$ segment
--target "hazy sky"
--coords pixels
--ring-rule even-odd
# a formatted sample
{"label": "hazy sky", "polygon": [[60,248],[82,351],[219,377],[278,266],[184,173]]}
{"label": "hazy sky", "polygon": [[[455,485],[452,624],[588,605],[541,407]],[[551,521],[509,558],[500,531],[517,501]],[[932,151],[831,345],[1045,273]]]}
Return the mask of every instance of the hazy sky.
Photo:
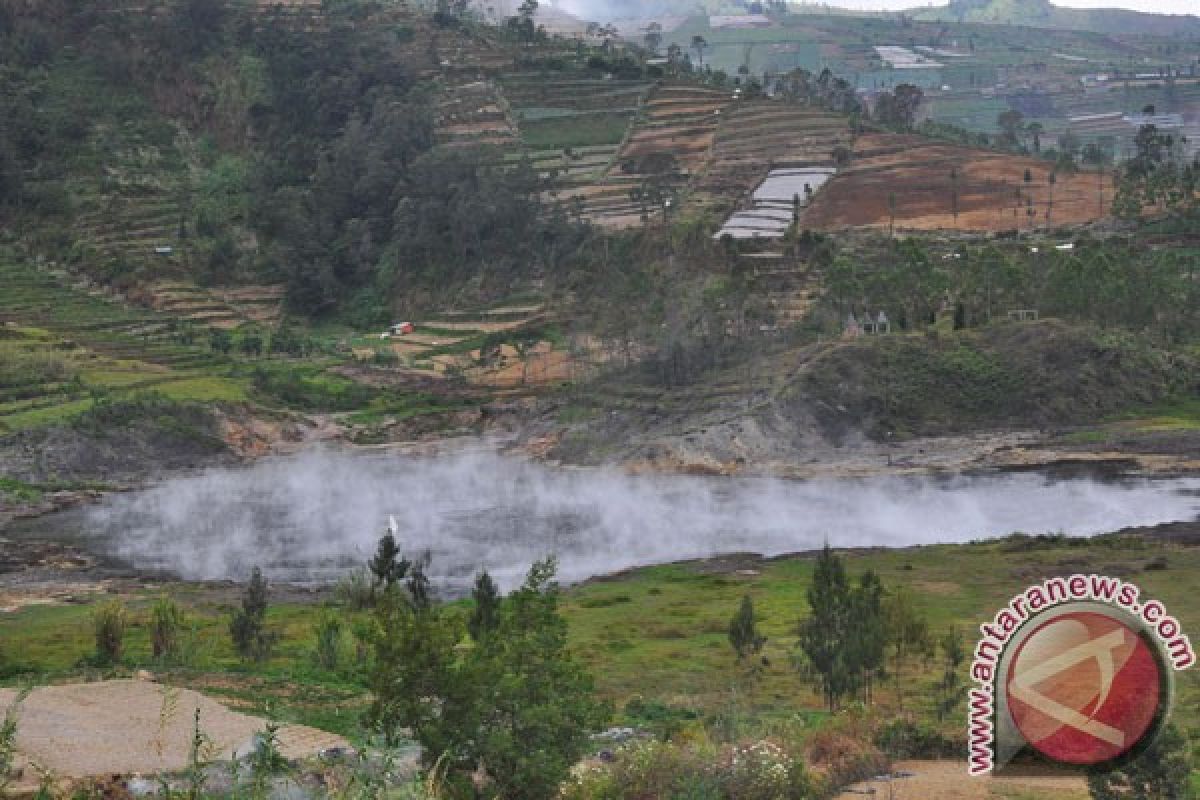
{"label": "hazy sky", "polygon": [[[1200,14],[1197,0],[1053,0],[1055,5],[1076,8],[1123,8],[1141,11],[1166,14]],[[926,5],[944,5],[944,3],[923,3],[918,0],[836,0],[827,4],[847,8],[871,10],[898,10]]]}
{"label": "hazy sky", "polygon": [[[1078,8],[1124,8],[1149,12],[1169,14],[1200,14],[1200,0],[1051,0],[1057,5]],[[640,5],[639,0],[555,0],[558,6],[586,17],[635,16]],[[899,10],[927,5],[944,5],[945,2],[930,3],[919,0],[825,0],[830,5],[863,10]],[[688,6],[686,2],[671,5]],[[822,0],[808,0],[808,2],[822,2]]]}

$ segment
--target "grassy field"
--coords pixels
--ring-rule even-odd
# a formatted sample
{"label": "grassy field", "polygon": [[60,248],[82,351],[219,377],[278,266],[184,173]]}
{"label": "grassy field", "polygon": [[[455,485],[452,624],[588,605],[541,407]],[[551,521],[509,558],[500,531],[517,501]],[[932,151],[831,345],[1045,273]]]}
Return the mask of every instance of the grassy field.
{"label": "grassy field", "polygon": [[[567,590],[564,605],[574,650],[593,672],[600,692],[614,702],[622,722],[653,727],[668,724],[728,725],[731,716],[750,731],[819,720],[825,715],[819,698],[794,667],[796,622],[806,613],[806,597],[813,561],[803,556],[764,561],[751,557],[731,557],[714,561],[658,566],[593,581]],[[1119,575],[1141,586],[1145,596],[1159,598],[1190,632],[1200,630],[1200,612],[1192,592],[1200,573],[1200,549],[1114,536],[1087,540],[1017,538],[965,545],[848,552],[847,567],[853,578],[869,568],[878,571],[887,587],[909,587],[936,637],[954,626],[973,648],[976,627],[1027,585],[1053,575],[1077,572]],[[230,644],[226,626],[237,596],[227,589],[180,586],[169,590],[189,612],[188,666],[165,669],[168,679],[283,718],[353,735],[366,698],[350,632],[362,616],[344,609],[346,668],[335,673],[315,666],[313,626],[322,607],[314,602],[276,604],[269,613],[269,624],[282,635],[274,658],[264,666],[240,665]],[[57,680],[96,672],[85,665],[91,650],[91,598],[81,604],[29,606],[0,618],[0,635],[6,683]],[[874,707],[885,717],[902,712],[935,726],[935,688],[942,669],[939,657],[909,663],[878,686]],[[751,595],[766,637],[766,664],[739,664],[727,640],[728,623],[743,595]],[[140,592],[128,598],[133,613],[123,669],[158,668],[150,657],[147,625],[153,592]],[[1179,675],[1175,719],[1195,739],[1200,737],[1200,672],[1193,670]],[[939,725],[946,736],[961,736],[961,710]]]}
{"label": "grassy field", "polygon": [[585,147],[620,143],[631,121],[630,114],[612,113],[597,113],[524,120],[520,126],[521,138],[528,147],[536,149]]}
{"label": "grassy field", "polygon": [[113,394],[153,390],[175,400],[214,401],[238,401],[246,399],[246,383],[230,374],[231,361],[209,349],[205,335],[164,314],[132,308],[75,287],[63,276],[42,272],[15,259],[0,260],[0,277],[6,285],[0,300],[0,376],[0,431],[23,429],[64,420],[91,407],[97,399]]}

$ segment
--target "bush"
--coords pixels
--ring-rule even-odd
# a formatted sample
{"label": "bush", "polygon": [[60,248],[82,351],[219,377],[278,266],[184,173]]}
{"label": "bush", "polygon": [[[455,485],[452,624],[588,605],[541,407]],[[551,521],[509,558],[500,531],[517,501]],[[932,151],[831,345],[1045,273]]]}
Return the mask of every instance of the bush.
{"label": "bush", "polygon": [[324,374],[317,369],[296,367],[259,367],[253,372],[253,385],[255,390],[290,407],[308,410],[335,411],[355,410],[366,406],[376,394],[370,388],[339,376]]}
{"label": "bush", "polygon": [[330,671],[336,671],[341,661],[342,645],[342,622],[334,611],[326,609],[319,616],[314,626],[315,644],[315,658],[318,665],[323,669]]}
{"label": "bush", "polygon": [[153,605],[151,617],[151,640],[153,657],[161,662],[174,662],[179,660],[181,653],[180,632],[183,621],[183,614],[180,608],[171,598],[163,596]]}
{"label": "bush", "polygon": [[895,759],[934,759],[956,757],[964,751],[965,747],[962,742],[957,742],[932,727],[920,724],[910,719],[902,718],[887,723],[877,731],[874,737],[874,744],[889,757]]}
{"label": "bush", "polygon": [[374,582],[366,569],[358,568],[350,572],[339,580],[335,588],[335,594],[339,601],[352,611],[363,611],[374,607],[377,597]]}
{"label": "bush", "polygon": [[75,374],[67,362],[60,356],[49,353],[32,353],[0,351],[0,389],[7,389],[31,385],[35,386],[50,383],[59,383],[71,380]]}
{"label": "bush", "polygon": [[95,638],[96,661],[101,664],[115,664],[120,662],[123,648],[123,640],[127,626],[127,612],[125,606],[118,600],[114,599],[97,607],[93,614],[93,622]]}
{"label": "bush", "polygon": [[719,749],[708,741],[681,743],[642,741],[629,744],[616,752],[611,763],[578,772],[564,787],[561,796],[566,800],[619,800],[640,798],[738,800],[797,800],[813,796],[813,784],[802,760],[781,745],[767,740]]}
{"label": "bush", "polygon": [[16,746],[17,721],[20,705],[24,698],[22,693],[6,710],[0,724],[0,795],[4,794],[13,776],[13,770],[16,762],[17,744]]}
{"label": "bush", "polygon": [[259,568],[255,567],[242,599],[242,606],[231,619],[230,632],[236,650],[243,659],[261,662],[269,658],[277,636],[265,629],[265,617],[268,603],[267,594],[267,582]]}

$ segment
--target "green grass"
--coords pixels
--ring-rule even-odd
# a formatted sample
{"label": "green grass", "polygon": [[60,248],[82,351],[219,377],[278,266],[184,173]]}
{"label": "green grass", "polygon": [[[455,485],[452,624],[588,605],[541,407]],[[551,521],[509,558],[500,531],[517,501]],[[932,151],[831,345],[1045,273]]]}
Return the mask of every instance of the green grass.
{"label": "green grass", "polygon": [[[646,704],[661,706],[666,712],[708,719],[725,712],[735,701],[741,714],[766,724],[819,714],[822,701],[792,668],[796,623],[804,613],[813,562],[805,557],[746,564],[750,571],[715,574],[701,563],[651,567],[569,589],[563,603],[574,651],[591,669],[601,693],[620,709],[635,700],[630,717],[644,716]],[[1159,598],[1193,635],[1200,630],[1200,608],[1194,601],[1194,587],[1200,578],[1200,549],[1168,547],[1128,538],[1103,537],[1092,540],[1020,540],[890,551],[854,551],[846,557],[851,576],[874,568],[888,587],[906,586],[914,592],[935,636],[955,625],[973,648],[974,630],[1015,594],[1053,571],[1113,573],[1124,570],[1148,597]],[[266,665],[242,665],[229,644],[227,625],[233,597],[215,602],[206,590],[184,586],[174,593],[195,622],[196,661],[171,675],[171,680],[247,699],[262,705],[270,700],[284,716],[346,730],[350,723],[341,716],[363,704],[362,683],[353,672],[325,674],[312,665],[313,625],[321,608],[314,604],[273,604],[268,622],[283,635],[274,659]],[[32,606],[0,618],[0,636],[10,660],[59,680],[79,673],[79,664],[91,651],[90,607],[86,605]],[[769,664],[755,671],[737,662],[727,639],[727,624],[745,593],[754,599]],[[939,663],[909,664],[899,676],[904,708],[934,722],[934,685],[940,674]],[[147,626],[151,594],[141,593],[132,598],[132,622],[127,642],[127,668],[151,667]],[[1185,730],[1200,727],[1200,671],[1180,673],[1175,718]],[[894,711],[901,701],[891,677],[878,688],[877,704]],[[1165,556],[1168,570],[1144,572],[1145,563]],[[961,732],[961,720],[951,719],[940,727],[951,736]],[[330,710],[314,699],[327,695],[339,697]],[[343,612],[351,624],[359,615]]]}
{"label": "green grass", "polygon": [[1188,398],[1175,402],[1129,412],[1121,416],[1117,421],[1125,427],[1133,426],[1140,431],[1180,431],[1200,429],[1200,398]]}
{"label": "green grass", "polygon": [[22,482],[8,477],[0,476],[0,498],[5,498],[17,502],[36,502],[42,498],[43,491],[40,487]]}
{"label": "green grass", "polygon": [[537,149],[580,147],[617,144],[622,141],[632,119],[631,115],[607,113],[560,117],[523,121],[520,125],[521,138],[527,146]]}
{"label": "green grass", "polygon": [[348,422],[359,425],[370,425],[388,421],[397,421],[421,416],[446,413],[463,407],[464,401],[457,398],[434,395],[426,393],[413,393],[397,396],[377,397],[367,409],[350,414],[347,418]]}

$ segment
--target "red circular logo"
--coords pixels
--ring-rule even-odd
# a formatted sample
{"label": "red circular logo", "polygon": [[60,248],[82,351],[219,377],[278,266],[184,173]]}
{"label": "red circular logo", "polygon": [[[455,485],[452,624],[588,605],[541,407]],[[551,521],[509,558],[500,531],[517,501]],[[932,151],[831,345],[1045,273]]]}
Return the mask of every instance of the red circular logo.
{"label": "red circular logo", "polygon": [[1035,749],[1055,761],[1079,765],[1091,765],[1109,761],[1130,751],[1152,730],[1162,704],[1165,681],[1160,661],[1142,636],[1120,619],[1095,611],[1068,612],[1040,625],[1021,643],[1010,663],[1006,684],[1009,712],[1019,732]]}

